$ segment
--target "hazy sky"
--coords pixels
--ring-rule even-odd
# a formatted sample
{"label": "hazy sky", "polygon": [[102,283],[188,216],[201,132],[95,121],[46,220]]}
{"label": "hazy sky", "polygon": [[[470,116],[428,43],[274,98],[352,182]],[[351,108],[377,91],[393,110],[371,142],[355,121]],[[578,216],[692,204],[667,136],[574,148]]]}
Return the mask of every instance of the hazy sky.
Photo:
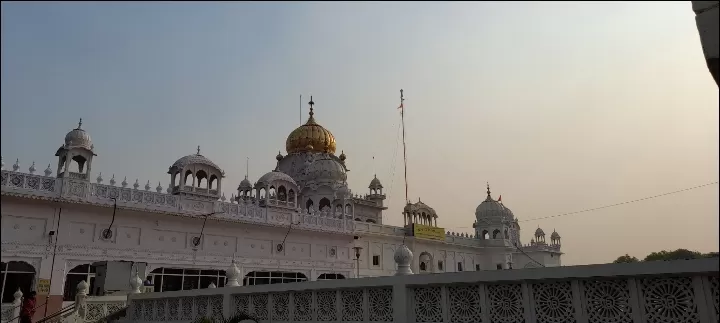
{"label": "hazy sky", "polygon": [[[403,201],[402,146],[398,145],[399,89],[405,89],[409,190],[413,202],[419,197],[438,211],[440,226],[470,233],[476,206],[485,198],[485,181],[521,221],[665,193],[718,180],[718,89],[705,65],[690,2],[582,3],[563,2],[373,3],[185,3],[2,3],[1,145],[6,169],[18,158],[24,171],[35,161],[39,170],[58,165],[54,153],[81,116],[99,154],[93,162],[93,178],[101,171],[107,183],[113,173],[119,181],[168,185],[167,169],[177,158],[194,152],[199,144],[204,154],[226,170],[225,193],[229,198],[245,174],[245,160],[249,156],[251,181],[274,168],[278,149],[285,153],[285,138],[299,123],[299,95],[314,95],[316,120],[335,134],[338,150],[347,153],[351,189],[364,194],[375,170],[390,199],[385,223],[400,224]],[[590,213],[520,223],[525,244],[539,224],[548,235],[555,228],[563,237],[564,264],[603,263],[627,253],[643,258],[648,252],[681,247],[705,252],[718,250],[718,185]]]}

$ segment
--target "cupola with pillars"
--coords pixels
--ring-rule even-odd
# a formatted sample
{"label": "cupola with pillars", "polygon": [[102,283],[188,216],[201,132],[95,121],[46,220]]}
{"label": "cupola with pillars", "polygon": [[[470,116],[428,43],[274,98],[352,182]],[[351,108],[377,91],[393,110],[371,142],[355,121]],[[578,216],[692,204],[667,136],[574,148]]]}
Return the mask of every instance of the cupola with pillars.
{"label": "cupola with pillars", "polygon": [[225,176],[225,172],[216,164],[200,153],[200,146],[198,146],[196,154],[187,155],[177,160],[173,165],[169,167],[168,173],[170,176],[170,192],[175,195],[187,195],[196,198],[211,200],[215,200],[219,199],[222,193],[222,180]]}
{"label": "cupola with pillars", "polygon": [[82,128],[82,119],[80,119],[77,127],[66,134],[63,145],[57,150],[55,155],[58,159],[57,178],[68,178],[86,180],[90,179],[93,157],[96,156],[90,135]]}
{"label": "cupola with pillars", "polygon": [[407,203],[403,211],[404,221],[404,225],[419,224],[429,226],[437,227],[437,222],[438,216],[434,209],[430,207],[426,204],[422,202],[420,198],[418,198],[418,202],[414,203]]}

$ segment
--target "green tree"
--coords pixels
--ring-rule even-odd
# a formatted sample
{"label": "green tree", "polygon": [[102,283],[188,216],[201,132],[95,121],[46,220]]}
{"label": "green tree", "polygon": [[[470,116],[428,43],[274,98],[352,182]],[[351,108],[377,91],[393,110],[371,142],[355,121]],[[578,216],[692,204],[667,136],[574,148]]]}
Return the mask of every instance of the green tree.
{"label": "green tree", "polygon": [[626,255],[618,257],[613,263],[633,263],[641,261],[637,258],[628,254],[626,254]]}
{"label": "green tree", "polygon": [[703,254],[699,252],[695,251],[691,251],[686,249],[678,249],[674,251],[669,251],[663,250],[659,252],[654,252],[645,257],[644,261],[666,261],[679,260],[694,259],[703,258]]}
{"label": "green tree", "polygon": [[[696,251],[692,251],[685,249],[676,249],[678,250],[670,251],[664,250],[657,252],[653,252],[646,256],[642,261],[664,261],[681,260],[705,258],[711,258],[720,256],[718,252],[701,253]],[[626,255],[618,257],[613,263],[633,263],[641,261],[637,258],[626,253]]]}

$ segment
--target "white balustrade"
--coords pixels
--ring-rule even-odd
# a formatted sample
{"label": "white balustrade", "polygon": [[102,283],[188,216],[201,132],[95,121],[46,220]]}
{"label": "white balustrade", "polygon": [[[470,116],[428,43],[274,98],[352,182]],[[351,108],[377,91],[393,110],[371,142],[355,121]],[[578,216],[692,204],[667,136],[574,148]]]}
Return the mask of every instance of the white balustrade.
{"label": "white balustrade", "polygon": [[304,214],[296,209],[296,202],[274,201],[268,208],[248,200],[240,200],[236,203],[220,201],[207,201],[187,200],[183,196],[164,193],[157,189],[153,191],[149,189],[149,181],[144,190],[139,189],[139,183],[136,179],[134,187],[128,187],[126,177],[120,186],[115,186],[114,175],[110,185],[95,183],[75,177],[59,178],[18,172],[19,166],[14,171],[2,170],[0,186],[4,194],[14,194],[53,199],[63,199],[75,202],[84,202],[97,205],[112,206],[116,199],[118,207],[152,212],[175,213],[181,215],[195,216],[217,211],[215,218],[234,221],[285,226],[291,223],[289,218],[278,220],[284,214],[294,214],[300,222],[299,226],[311,230],[350,233],[354,228],[352,219],[347,215],[339,217],[327,212],[318,212],[314,214]]}
{"label": "white balustrade", "polygon": [[201,317],[228,317],[240,311],[254,316],[261,322],[311,322],[324,321],[347,322],[513,322],[652,323],[656,322],[697,323],[718,322],[718,272],[720,266],[716,258],[666,262],[646,262],[627,264],[615,264],[451,273],[430,275],[412,275],[222,288],[130,295],[129,319],[134,322],[190,322]]}

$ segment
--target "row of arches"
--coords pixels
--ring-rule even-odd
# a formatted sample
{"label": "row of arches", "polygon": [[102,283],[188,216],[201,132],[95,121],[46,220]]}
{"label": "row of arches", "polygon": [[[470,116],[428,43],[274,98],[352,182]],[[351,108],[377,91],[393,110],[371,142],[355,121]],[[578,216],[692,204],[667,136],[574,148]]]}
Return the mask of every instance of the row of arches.
{"label": "row of arches", "polygon": [[[199,170],[195,173],[191,170],[187,170],[184,175],[183,181],[183,185],[193,187],[205,189],[210,189],[214,190],[218,189],[218,182],[219,184],[218,176],[214,174],[210,175],[204,170]],[[171,178],[172,183],[172,187],[177,186],[176,180],[176,176],[174,174]]]}
{"label": "row of arches", "polygon": [[328,198],[324,197],[320,199],[316,209],[315,202],[310,198],[308,198],[305,204],[305,209],[308,213],[312,210],[318,210],[320,211],[336,213],[343,210],[345,214],[352,214],[352,204],[348,203],[344,206],[338,202],[333,209],[331,202]]}
{"label": "row of arches", "polygon": [[[259,188],[257,195],[261,199],[266,199],[266,197],[273,200],[278,200],[284,202],[295,202],[297,196],[294,190],[292,189],[287,190],[284,186],[280,185],[277,189],[273,186],[270,186],[267,190],[267,192],[265,188]],[[252,191],[248,190],[244,192],[239,190],[240,196],[249,197]]]}
{"label": "row of arches", "polygon": [[492,238],[491,237],[490,232],[487,230],[483,230],[480,235],[479,238],[482,240],[490,239],[510,239],[509,233],[507,228],[504,230],[504,234],[501,234],[501,231],[498,229],[496,229],[492,231]]}
{"label": "row of arches", "polygon": [[[167,268],[163,267],[152,270],[146,278],[145,285],[154,287],[154,292],[173,291],[206,288],[212,283],[218,287],[224,287],[227,279],[224,270]],[[35,288],[36,270],[32,265],[21,261],[1,262],[0,274],[2,281],[2,303],[12,303],[14,299],[14,293],[19,289],[26,295]],[[73,301],[77,293],[77,285],[82,281],[86,281],[89,285],[89,295],[94,296],[98,295],[95,284],[96,274],[96,267],[89,264],[83,264],[74,267],[67,272],[64,283],[63,301]],[[309,280],[303,273],[278,271],[252,271],[243,277],[243,285],[257,285],[299,282]],[[318,275],[317,280],[324,280],[345,279],[345,275],[332,273]]]}

